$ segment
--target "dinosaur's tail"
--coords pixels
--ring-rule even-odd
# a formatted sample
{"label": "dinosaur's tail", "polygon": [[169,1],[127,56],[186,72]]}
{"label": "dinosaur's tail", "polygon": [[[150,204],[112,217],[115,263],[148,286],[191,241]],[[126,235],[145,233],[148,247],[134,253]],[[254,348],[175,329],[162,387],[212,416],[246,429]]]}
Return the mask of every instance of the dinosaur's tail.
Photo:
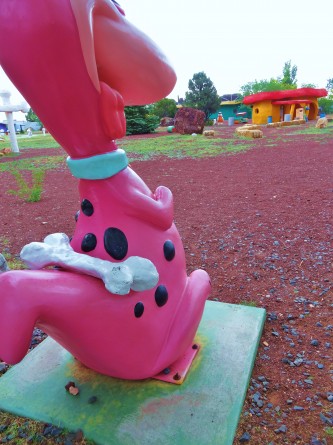
{"label": "dinosaur's tail", "polygon": [[28,350],[33,330],[36,320],[36,308],[27,306],[25,299],[25,290],[27,282],[24,278],[27,274],[23,271],[11,271],[0,274],[0,287],[1,291],[0,298],[0,358],[11,365],[17,363],[24,357]]}

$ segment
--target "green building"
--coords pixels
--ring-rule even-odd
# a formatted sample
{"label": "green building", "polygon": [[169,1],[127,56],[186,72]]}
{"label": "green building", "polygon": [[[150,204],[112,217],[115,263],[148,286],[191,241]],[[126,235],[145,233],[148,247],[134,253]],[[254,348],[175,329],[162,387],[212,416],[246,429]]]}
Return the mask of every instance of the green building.
{"label": "green building", "polygon": [[[248,109],[244,108],[240,95],[238,93],[234,94],[226,94],[220,97],[221,100],[220,107],[217,111],[209,116],[210,119],[217,119],[218,113],[222,113],[223,118],[226,122],[229,117],[233,117],[237,120],[237,117],[242,118],[251,118],[251,111],[248,111]],[[237,116],[238,113],[244,113],[241,115]]]}

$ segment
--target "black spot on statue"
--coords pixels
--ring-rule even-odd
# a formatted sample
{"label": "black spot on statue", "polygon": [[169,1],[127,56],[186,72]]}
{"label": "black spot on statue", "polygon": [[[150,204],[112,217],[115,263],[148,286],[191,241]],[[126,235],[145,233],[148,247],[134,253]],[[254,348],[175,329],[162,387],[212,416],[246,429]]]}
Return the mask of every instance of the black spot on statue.
{"label": "black spot on statue", "polygon": [[142,302],[139,302],[135,305],[134,310],[134,314],[136,318],[140,318],[143,314],[144,310],[144,306]]}
{"label": "black spot on statue", "polygon": [[126,237],[124,233],[120,229],[114,228],[109,228],[105,230],[104,237],[104,245],[105,249],[109,255],[113,258],[117,260],[122,260],[127,255],[128,249],[128,242]]}
{"label": "black spot on statue", "polygon": [[94,212],[94,208],[92,204],[89,200],[85,199],[84,199],[81,204],[81,208],[83,213],[87,216],[91,216]]}
{"label": "black spot on statue", "polygon": [[77,211],[75,215],[75,222],[77,222],[80,214],[80,211]]}
{"label": "black spot on statue", "polygon": [[156,290],[155,293],[155,299],[157,306],[161,307],[165,305],[167,303],[168,297],[168,292],[165,286],[163,285],[159,285]]}
{"label": "black spot on statue", "polygon": [[164,256],[167,261],[172,261],[175,256],[175,248],[173,243],[169,240],[167,240],[164,244],[163,248],[164,254]]}
{"label": "black spot on statue", "polygon": [[89,233],[85,235],[82,241],[81,246],[82,251],[87,252],[94,250],[97,244],[97,239],[95,235],[91,233]]}

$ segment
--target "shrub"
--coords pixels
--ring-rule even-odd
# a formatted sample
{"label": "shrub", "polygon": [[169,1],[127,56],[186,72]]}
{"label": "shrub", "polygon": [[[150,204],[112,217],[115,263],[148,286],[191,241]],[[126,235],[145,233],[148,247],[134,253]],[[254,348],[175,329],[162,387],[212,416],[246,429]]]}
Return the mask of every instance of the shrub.
{"label": "shrub", "polygon": [[126,134],[129,135],[142,134],[146,134],[153,133],[159,124],[159,117],[154,115],[149,114],[149,108],[144,106],[136,106],[134,107],[125,107],[126,124],[127,128]]}

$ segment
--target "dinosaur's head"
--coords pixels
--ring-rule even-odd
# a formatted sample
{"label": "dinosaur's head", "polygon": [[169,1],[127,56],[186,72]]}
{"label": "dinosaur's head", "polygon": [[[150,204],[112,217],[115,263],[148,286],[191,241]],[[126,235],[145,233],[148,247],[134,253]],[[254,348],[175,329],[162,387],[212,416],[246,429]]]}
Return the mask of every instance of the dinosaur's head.
{"label": "dinosaur's head", "polygon": [[0,14],[0,40],[7,43],[0,48],[0,64],[40,118],[44,125],[72,157],[83,157],[107,151],[113,148],[112,140],[123,136],[125,132],[124,105],[140,105],[152,103],[166,96],[172,89],[176,80],[175,74],[165,57],[152,41],[128,21],[117,2],[110,0],[37,0],[30,1],[12,0],[1,5]]}

